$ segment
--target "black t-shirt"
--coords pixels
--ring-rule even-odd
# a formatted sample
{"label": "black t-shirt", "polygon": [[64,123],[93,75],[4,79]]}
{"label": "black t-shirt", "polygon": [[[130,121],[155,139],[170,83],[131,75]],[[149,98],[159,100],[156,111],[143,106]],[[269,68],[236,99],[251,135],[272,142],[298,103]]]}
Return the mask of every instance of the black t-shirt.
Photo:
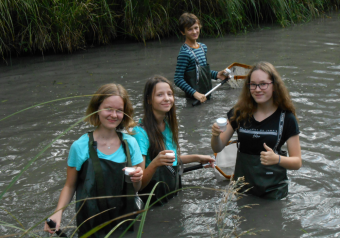
{"label": "black t-shirt", "polygon": [[[239,145],[239,150],[243,153],[255,155],[259,155],[262,151],[266,151],[263,145],[264,143],[271,148],[274,149],[278,139],[278,131],[281,112],[282,111],[279,107],[274,113],[267,118],[260,122],[256,121],[253,116],[250,121],[241,121],[239,129],[237,129],[238,126],[235,120],[231,122],[231,125],[234,130],[237,130]],[[283,130],[281,139],[277,149],[277,151],[280,151],[283,144],[291,137],[300,133],[296,118],[292,112],[286,111],[285,116]],[[231,121],[230,119],[233,115],[234,111],[232,108],[227,114],[229,122]]]}

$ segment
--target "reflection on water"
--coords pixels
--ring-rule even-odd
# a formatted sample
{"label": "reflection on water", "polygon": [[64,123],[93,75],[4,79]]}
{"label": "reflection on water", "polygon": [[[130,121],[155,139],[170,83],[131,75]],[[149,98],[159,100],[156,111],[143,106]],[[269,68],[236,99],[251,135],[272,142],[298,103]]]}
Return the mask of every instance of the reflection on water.
{"label": "reflection on water", "polygon": [[[291,93],[292,99],[296,105],[301,133],[300,137],[302,150],[303,166],[299,171],[289,171],[290,185],[289,197],[281,201],[268,201],[252,197],[244,198],[234,204],[234,209],[247,220],[241,226],[242,231],[252,228],[270,230],[260,234],[264,237],[309,237],[340,237],[340,181],[339,177],[340,157],[339,77],[340,73],[339,46],[338,18],[335,14],[332,18],[319,20],[314,22],[285,29],[277,28],[259,30],[243,35],[229,35],[223,38],[203,39],[208,48],[208,57],[212,69],[219,70],[234,62],[250,64],[260,60],[269,61],[277,67]],[[111,82],[119,83],[127,88],[135,108],[135,120],[140,119],[142,111],[142,92],[146,79],[158,73],[173,80],[177,55],[182,42],[174,38],[160,42],[148,42],[147,46],[137,43],[121,44],[89,50],[70,55],[54,55],[42,57],[25,57],[13,60],[12,67],[1,66],[0,110],[1,118],[35,104],[60,98],[94,93],[100,85]],[[58,135],[84,116],[89,97],[81,97],[38,106],[1,122],[0,173],[0,191],[4,189],[23,167]],[[1,205],[18,218],[25,227],[30,227],[54,211],[66,177],[66,161],[69,148],[72,142],[92,128],[81,122],[59,139],[26,171],[2,199]],[[145,237],[211,237],[208,225],[212,228],[215,221],[215,207],[221,196],[218,191],[191,189],[184,191],[166,206],[155,208],[149,213],[144,230]],[[240,90],[223,86],[214,93],[212,100],[198,107],[191,107],[192,101],[185,98],[183,92],[176,88],[176,103],[180,127],[180,145],[183,153],[199,153],[212,155],[210,144],[211,125],[216,118],[223,116],[236,103]],[[183,186],[203,186],[211,188],[224,188],[228,182],[217,182],[211,169],[204,169],[183,175]],[[65,211],[63,224],[68,225],[74,213],[73,206]],[[17,224],[4,210],[0,210],[0,220]],[[239,206],[251,203],[260,204],[250,209],[239,210]],[[9,234],[15,231],[0,225],[0,234]]]}

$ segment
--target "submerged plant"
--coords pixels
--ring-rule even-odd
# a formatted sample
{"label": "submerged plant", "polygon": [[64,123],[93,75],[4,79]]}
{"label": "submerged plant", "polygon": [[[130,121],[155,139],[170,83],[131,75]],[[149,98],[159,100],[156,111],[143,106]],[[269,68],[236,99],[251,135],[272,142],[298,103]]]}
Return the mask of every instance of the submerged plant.
{"label": "submerged plant", "polygon": [[[216,227],[217,231],[216,233],[208,227],[211,233],[212,237],[220,238],[239,237],[247,234],[250,235],[256,235],[257,232],[261,232],[266,230],[259,230],[255,231],[255,228],[246,231],[242,231],[238,234],[239,225],[244,221],[242,217],[236,214],[237,212],[233,205],[237,200],[241,199],[244,195],[250,188],[243,190],[243,187],[249,183],[245,183],[244,177],[240,177],[236,180],[230,181],[230,182],[226,190],[224,190],[222,194],[222,198],[216,207]],[[259,204],[250,204],[239,207],[238,209],[246,208],[250,208],[253,206]]]}

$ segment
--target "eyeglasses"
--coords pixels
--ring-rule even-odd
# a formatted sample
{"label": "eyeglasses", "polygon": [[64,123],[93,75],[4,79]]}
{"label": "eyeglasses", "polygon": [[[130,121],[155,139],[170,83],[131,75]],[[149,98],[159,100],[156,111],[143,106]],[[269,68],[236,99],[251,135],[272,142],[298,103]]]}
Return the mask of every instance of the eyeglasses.
{"label": "eyeglasses", "polygon": [[248,85],[251,91],[252,90],[256,90],[257,86],[258,87],[262,90],[264,90],[268,88],[269,84],[270,84],[274,83],[272,82],[268,83],[262,83],[258,84],[250,83]]}

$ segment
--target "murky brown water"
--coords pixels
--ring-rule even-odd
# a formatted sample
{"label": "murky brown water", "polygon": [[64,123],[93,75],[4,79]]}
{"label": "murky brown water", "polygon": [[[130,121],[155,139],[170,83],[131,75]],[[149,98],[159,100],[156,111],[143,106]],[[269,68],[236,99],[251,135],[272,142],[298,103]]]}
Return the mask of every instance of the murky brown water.
{"label": "murky brown water", "polygon": [[[340,237],[340,198],[339,194],[340,138],[339,96],[340,92],[340,47],[339,14],[328,18],[285,29],[273,27],[259,30],[245,34],[202,40],[208,47],[208,58],[212,69],[221,69],[234,62],[251,64],[262,59],[273,63],[283,77],[298,110],[303,166],[299,171],[289,171],[290,184],[289,197],[281,201],[269,201],[251,197],[243,198],[237,205],[259,203],[252,209],[242,210],[241,215],[248,220],[241,225],[242,230],[253,228],[271,230],[261,233],[261,237]],[[0,118],[35,104],[69,96],[93,94],[100,85],[111,82],[119,83],[128,89],[136,109],[135,119],[140,118],[142,112],[141,95],[145,80],[155,74],[161,74],[172,80],[174,74],[177,55],[182,42],[177,39],[168,39],[161,42],[148,42],[146,46],[140,43],[117,44],[112,46],[96,48],[70,55],[53,55],[42,57],[24,57],[12,60],[12,66],[0,66]],[[84,115],[89,97],[59,101],[34,108],[0,122],[0,161],[0,191],[2,191],[27,163],[55,138]],[[92,128],[81,122],[58,140],[25,172],[14,186],[9,190],[1,201],[1,206],[18,218],[26,228],[33,226],[55,209],[61,189],[66,179],[66,160],[71,143]],[[213,224],[215,207],[221,197],[219,193],[206,190],[186,190],[164,207],[158,207],[149,211],[143,237],[211,237],[206,224]],[[180,141],[182,152],[212,154],[210,146],[210,128],[215,118],[222,116],[235,104],[240,91],[224,88],[219,89],[210,102],[194,108],[181,91],[176,88],[176,102],[180,124]],[[206,169],[185,174],[183,181],[185,186],[203,186],[213,188],[224,188],[228,182],[216,182],[212,170]],[[64,212],[63,224],[67,225],[74,212],[74,205]],[[0,210],[0,221],[19,224],[4,211]],[[11,234],[13,230],[0,225],[0,235]],[[40,225],[35,229],[43,229]]]}

